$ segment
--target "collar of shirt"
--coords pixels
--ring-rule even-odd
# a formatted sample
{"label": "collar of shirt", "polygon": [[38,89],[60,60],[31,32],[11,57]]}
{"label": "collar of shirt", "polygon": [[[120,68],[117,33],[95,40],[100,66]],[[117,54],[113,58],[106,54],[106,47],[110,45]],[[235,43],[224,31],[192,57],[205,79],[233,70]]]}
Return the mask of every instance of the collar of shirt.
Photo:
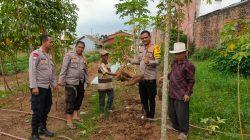
{"label": "collar of shirt", "polygon": [[146,50],[149,50],[147,49],[155,44],[151,43],[148,45],[149,46],[149,47],[147,47],[147,45],[142,45],[144,46],[144,50],[148,51]]}
{"label": "collar of shirt", "polygon": [[40,50],[44,55],[47,54],[49,53],[43,52],[42,47],[41,45],[38,50]]}

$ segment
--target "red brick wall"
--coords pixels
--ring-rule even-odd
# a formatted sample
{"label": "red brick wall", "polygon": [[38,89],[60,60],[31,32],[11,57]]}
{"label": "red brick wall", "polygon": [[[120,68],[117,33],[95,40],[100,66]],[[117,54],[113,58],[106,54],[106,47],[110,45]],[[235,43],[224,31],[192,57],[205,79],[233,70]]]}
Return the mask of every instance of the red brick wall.
{"label": "red brick wall", "polygon": [[215,47],[219,42],[219,33],[225,23],[237,19],[250,19],[250,1],[248,0],[245,2],[243,2],[237,5],[229,7],[224,9],[218,10],[203,16],[199,17],[195,20],[194,27],[194,42],[197,48],[199,49],[203,47]]}
{"label": "red brick wall", "polygon": [[184,6],[182,9],[185,15],[184,14],[184,19],[181,25],[181,27],[185,34],[189,36],[190,41],[193,42],[194,38],[193,37],[193,26],[192,26],[194,23],[196,11],[196,6],[197,2],[196,1],[192,1],[193,2],[188,5],[189,6]]}

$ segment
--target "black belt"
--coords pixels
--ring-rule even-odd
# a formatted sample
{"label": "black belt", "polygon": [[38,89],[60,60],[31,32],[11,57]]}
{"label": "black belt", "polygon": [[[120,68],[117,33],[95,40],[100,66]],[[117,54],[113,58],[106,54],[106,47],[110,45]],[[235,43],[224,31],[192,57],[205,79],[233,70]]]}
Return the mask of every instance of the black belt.
{"label": "black belt", "polygon": [[82,84],[86,81],[84,79],[80,79],[79,82],[80,83]]}
{"label": "black belt", "polygon": [[156,80],[157,79],[151,80],[146,80],[144,79],[141,81],[146,82],[155,82]]}

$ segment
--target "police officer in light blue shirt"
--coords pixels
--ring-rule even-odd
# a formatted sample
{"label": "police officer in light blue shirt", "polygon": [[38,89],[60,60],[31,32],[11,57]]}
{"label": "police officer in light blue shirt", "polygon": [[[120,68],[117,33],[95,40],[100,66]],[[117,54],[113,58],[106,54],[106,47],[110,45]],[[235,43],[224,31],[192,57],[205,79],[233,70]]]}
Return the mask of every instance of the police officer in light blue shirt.
{"label": "police officer in light blue shirt", "polygon": [[66,94],[66,112],[67,125],[70,129],[74,129],[77,128],[73,125],[72,120],[73,119],[78,120],[76,121],[81,121],[81,119],[79,115],[79,110],[81,106],[84,96],[84,85],[87,81],[87,67],[85,58],[83,56],[83,52],[85,47],[85,43],[81,41],[77,41],[75,48],[75,51],[69,51],[69,52],[65,54],[63,61],[61,72],[59,76],[58,85],[63,85],[65,86]]}
{"label": "police officer in light blue shirt", "polygon": [[53,62],[52,61],[52,57],[49,53],[50,48],[51,50],[52,44],[52,37],[48,35],[41,35],[41,45],[39,49],[35,50],[30,54],[29,61],[29,80],[31,91],[31,108],[33,112],[32,117],[32,124],[31,122],[32,129],[31,140],[38,140],[40,139],[39,135],[44,135],[48,137],[53,137],[54,133],[49,131],[46,126],[46,122],[47,120],[48,114],[50,111],[52,103],[52,98],[51,87],[52,87],[57,90],[57,84],[55,72],[55,66]]}

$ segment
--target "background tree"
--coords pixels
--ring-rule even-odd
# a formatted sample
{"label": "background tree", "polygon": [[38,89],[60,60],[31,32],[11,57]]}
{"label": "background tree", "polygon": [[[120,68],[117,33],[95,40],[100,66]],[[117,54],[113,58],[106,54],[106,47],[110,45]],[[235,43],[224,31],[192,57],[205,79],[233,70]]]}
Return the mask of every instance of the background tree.
{"label": "background tree", "polygon": [[145,29],[146,27],[149,23],[149,17],[147,14],[151,12],[147,9],[148,5],[148,0],[120,0],[120,3],[116,4],[115,6],[116,10],[116,14],[118,14],[121,16],[119,17],[123,19],[127,17],[130,19],[124,24],[131,25],[133,26],[132,32],[133,30],[133,45],[135,48],[137,54],[138,52],[138,48],[135,47],[139,45],[138,44],[139,40],[138,37],[142,29]]}
{"label": "background tree", "polygon": [[39,37],[42,34],[49,34],[53,36],[54,42],[52,53],[56,59],[55,58],[56,62],[60,61],[63,52],[62,43],[60,38],[62,31],[66,30],[72,34],[71,40],[66,43],[71,44],[73,40],[76,26],[77,16],[76,12],[77,6],[70,0],[61,0],[53,1],[47,0],[43,1],[37,0],[14,0],[10,2],[9,0],[0,0],[0,24],[1,22],[0,31],[0,49],[3,54],[1,59],[4,63],[4,56],[11,56],[14,64],[16,65],[17,57],[17,52],[24,52],[29,54],[30,50],[34,50],[34,46],[38,46],[40,44]]}

